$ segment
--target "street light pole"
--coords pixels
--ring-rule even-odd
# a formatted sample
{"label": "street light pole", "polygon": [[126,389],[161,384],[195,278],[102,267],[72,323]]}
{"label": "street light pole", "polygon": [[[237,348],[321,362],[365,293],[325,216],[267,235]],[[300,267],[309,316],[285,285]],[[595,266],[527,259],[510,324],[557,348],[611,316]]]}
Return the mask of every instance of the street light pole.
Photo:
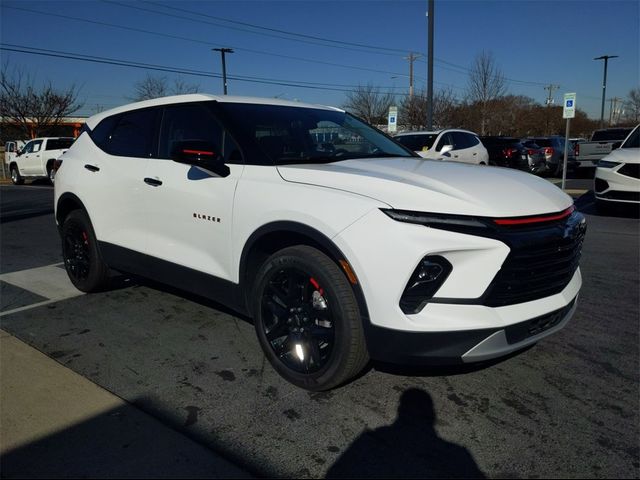
{"label": "street light pole", "polygon": [[234,53],[233,49],[227,48],[213,48],[212,51],[217,51],[221,52],[222,67],[223,79],[223,91],[224,95],[227,95],[227,87],[226,66],[225,53]]}
{"label": "street light pole", "polygon": [[593,59],[596,60],[604,60],[604,74],[602,96],[601,109],[600,128],[603,128],[604,124],[604,114],[605,102],[606,88],[607,76],[608,58],[618,58],[618,55],[604,55]]}
{"label": "street light pole", "polygon": [[427,97],[427,128],[430,132],[433,128],[433,79],[434,41],[434,0],[428,0],[428,62]]}

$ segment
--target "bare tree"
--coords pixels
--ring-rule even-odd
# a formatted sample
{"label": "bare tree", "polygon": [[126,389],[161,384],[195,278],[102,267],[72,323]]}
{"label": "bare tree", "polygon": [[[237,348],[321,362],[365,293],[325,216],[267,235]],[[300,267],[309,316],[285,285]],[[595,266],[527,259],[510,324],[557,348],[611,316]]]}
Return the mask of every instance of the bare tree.
{"label": "bare tree", "polygon": [[393,105],[395,101],[394,95],[389,92],[381,92],[379,87],[374,87],[371,83],[365,86],[359,85],[355,90],[347,92],[344,108],[369,123],[374,125],[386,123],[389,107]]}
{"label": "bare tree", "polygon": [[468,90],[468,99],[480,107],[480,125],[481,135],[485,135],[488,118],[487,106],[489,102],[496,100],[506,93],[506,80],[501,70],[496,63],[492,53],[483,51],[475,58],[474,64],[469,75]]}
{"label": "bare tree", "polygon": [[11,68],[5,62],[0,73],[0,115],[4,123],[16,125],[24,134],[28,138],[43,136],[62,123],[63,118],[68,116],[80,109],[84,105],[78,102],[78,90],[74,84],[66,90],[56,90],[50,81],[45,81],[41,87],[37,86],[32,78],[21,69]]}
{"label": "bare tree", "polygon": [[[421,90],[414,95],[405,97],[402,102],[400,108],[400,112],[401,124],[413,130],[426,128],[428,100],[426,90]],[[456,105],[456,98],[450,88],[437,91],[433,98],[434,106],[433,110],[434,118],[434,124],[440,127],[445,127],[452,126],[453,119],[453,115]]]}
{"label": "bare tree", "polygon": [[640,120],[640,88],[633,88],[629,93],[624,103],[624,113],[625,119],[632,121],[636,123]]}
{"label": "bare tree", "polygon": [[144,79],[137,82],[134,86],[134,95],[130,98],[134,101],[139,101],[152,99],[172,95],[176,95],[192,93],[197,93],[199,90],[199,85],[191,84],[186,83],[182,78],[175,78],[172,85],[169,84],[169,79],[165,76],[161,76],[147,75]]}

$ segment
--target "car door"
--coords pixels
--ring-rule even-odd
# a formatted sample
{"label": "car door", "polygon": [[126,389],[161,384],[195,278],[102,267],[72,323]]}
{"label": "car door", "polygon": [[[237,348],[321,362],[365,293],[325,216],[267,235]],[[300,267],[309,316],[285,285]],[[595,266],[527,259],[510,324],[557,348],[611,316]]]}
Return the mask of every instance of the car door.
{"label": "car door", "polygon": [[23,151],[24,153],[18,157],[18,162],[20,170],[23,175],[32,175],[37,173],[37,167],[40,163],[40,157],[42,154],[41,150],[43,141],[41,140],[31,140],[25,147]]}
{"label": "car door", "polygon": [[[452,136],[452,132],[443,132],[440,136],[436,142],[434,151],[431,154],[434,156],[430,158],[435,158],[439,160],[450,161],[456,159],[455,146],[454,141]],[[452,145],[453,149],[447,152],[442,152],[443,147],[448,145]]]}
{"label": "car door", "polygon": [[[157,124],[161,110],[156,107],[134,110],[108,117],[100,122],[91,133],[91,139],[98,148],[91,148],[91,154],[81,159],[82,165],[76,187],[76,191],[85,204],[98,239],[108,244],[144,253],[146,244],[145,213],[141,195],[146,186],[144,182],[147,161],[157,153]],[[79,142],[91,141],[81,136]]]}
{"label": "car door", "polygon": [[[144,190],[144,198],[146,213],[145,222],[148,234],[147,253],[159,259],[212,275],[222,279],[231,279],[232,225],[233,201],[237,184],[244,168],[237,145],[225,130],[213,111],[212,101],[165,106],[160,131],[158,158],[149,161],[146,177],[149,183]],[[221,152],[230,170],[228,176],[223,177],[196,167],[171,160],[172,154],[185,141],[195,144],[207,144],[218,148],[218,152],[202,152],[217,154]]]}

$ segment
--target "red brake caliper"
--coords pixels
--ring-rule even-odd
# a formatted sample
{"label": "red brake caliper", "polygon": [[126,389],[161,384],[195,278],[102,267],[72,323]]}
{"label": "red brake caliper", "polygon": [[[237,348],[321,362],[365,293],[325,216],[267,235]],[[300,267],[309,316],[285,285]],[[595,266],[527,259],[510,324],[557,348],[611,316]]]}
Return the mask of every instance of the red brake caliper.
{"label": "red brake caliper", "polygon": [[320,295],[324,295],[324,291],[323,290],[320,286],[318,282],[312,277],[310,277],[310,282],[313,286],[320,294]]}
{"label": "red brake caliper", "polygon": [[88,247],[88,237],[87,233],[83,231],[82,234],[83,239],[86,246],[87,245]]}

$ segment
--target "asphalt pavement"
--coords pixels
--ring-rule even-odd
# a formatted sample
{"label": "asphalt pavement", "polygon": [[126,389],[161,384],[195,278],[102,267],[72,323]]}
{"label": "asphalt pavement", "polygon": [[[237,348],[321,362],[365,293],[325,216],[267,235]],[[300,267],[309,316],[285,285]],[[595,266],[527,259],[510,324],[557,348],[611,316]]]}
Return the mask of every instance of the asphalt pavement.
{"label": "asphalt pavement", "polygon": [[4,199],[21,209],[33,199],[32,188],[0,187],[2,202],[0,256],[2,370],[0,455],[3,476],[187,477],[247,475],[306,478],[355,476],[380,477],[509,477],[638,478],[640,474],[639,423],[639,224],[636,214],[598,215],[588,192],[576,201],[589,223],[581,266],[584,282],[576,314],[566,328],[524,352],[500,362],[471,369],[404,369],[375,364],[347,386],[325,393],[309,393],[284,382],[265,361],[250,322],[214,304],[149,282],[119,276],[114,291],[79,296],[64,286],[59,243],[52,215],[44,213],[47,193],[30,207],[33,215],[13,216]]}

